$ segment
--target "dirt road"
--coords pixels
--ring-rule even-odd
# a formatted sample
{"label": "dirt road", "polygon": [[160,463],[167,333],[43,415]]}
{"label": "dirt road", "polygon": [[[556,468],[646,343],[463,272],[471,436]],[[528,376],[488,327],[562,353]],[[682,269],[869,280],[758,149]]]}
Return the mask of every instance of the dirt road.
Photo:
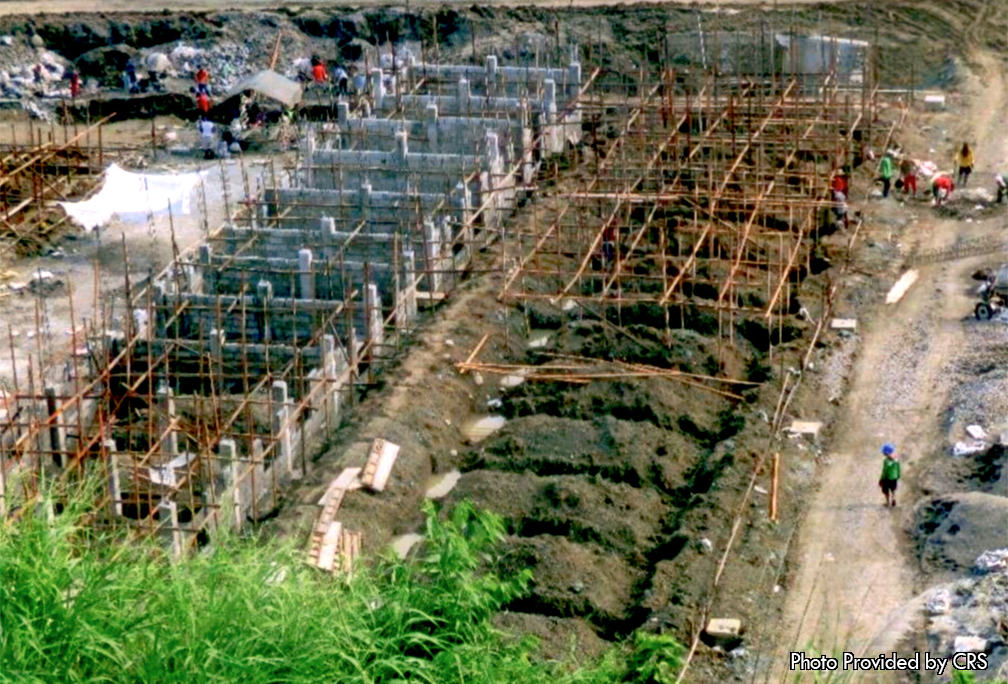
{"label": "dirt road", "polygon": [[[787,650],[814,647],[821,651],[862,651],[870,655],[892,650],[912,623],[917,570],[904,530],[914,503],[914,464],[924,452],[945,441],[941,418],[949,388],[941,370],[963,353],[960,342],[962,321],[972,310],[969,275],[978,263],[972,259],[921,267],[919,279],[900,302],[878,311],[866,325],[862,349],[829,451],[831,460],[821,477],[821,486],[803,524],[796,558],[797,568],[783,623],[786,643],[779,650],[772,681],[784,681]],[[981,69],[965,90],[964,108],[971,116],[962,117],[951,138],[976,141],[983,153],[970,185],[989,184],[990,175],[1008,160],[1008,140],[1002,122],[1007,105],[1004,61],[992,54],[980,53],[974,56]],[[962,237],[991,234],[1002,229],[1003,216],[978,223],[935,218],[932,209],[918,202],[913,210],[921,220],[901,238],[920,250],[947,245]],[[894,442],[904,456],[905,477],[897,509],[885,509],[877,483],[881,460],[878,448],[885,442]],[[904,211],[891,201],[887,206],[878,204],[869,211],[877,216]]]}

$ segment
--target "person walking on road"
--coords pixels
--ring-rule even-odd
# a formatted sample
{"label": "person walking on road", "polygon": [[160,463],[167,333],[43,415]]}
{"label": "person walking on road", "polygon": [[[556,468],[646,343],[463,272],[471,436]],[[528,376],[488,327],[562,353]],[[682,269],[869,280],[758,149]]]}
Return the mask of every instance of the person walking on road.
{"label": "person walking on road", "polygon": [[879,485],[886,499],[886,507],[896,507],[896,490],[901,474],[901,465],[894,445],[890,443],[885,443],[881,450],[884,457],[883,462]]}
{"label": "person walking on road", "polygon": [[965,187],[969,176],[972,171],[974,164],[974,157],[968,143],[964,142],[961,148],[957,153],[954,160],[958,168],[958,179],[960,187]]}
{"label": "person walking on road", "polygon": [[888,197],[892,180],[894,173],[894,166],[892,157],[890,152],[886,152],[880,163],[878,172],[879,178],[883,184],[883,197]]}

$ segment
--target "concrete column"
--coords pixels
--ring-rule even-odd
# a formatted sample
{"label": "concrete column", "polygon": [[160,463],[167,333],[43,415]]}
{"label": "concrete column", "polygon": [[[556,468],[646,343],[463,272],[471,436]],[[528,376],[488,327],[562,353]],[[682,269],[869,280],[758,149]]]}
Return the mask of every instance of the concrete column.
{"label": "concrete column", "polygon": [[226,340],[226,336],[224,332],[213,327],[210,331],[209,341],[211,354],[214,362],[220,364],[222,360],[223,351]]}
{"label": "concrete column", "polygon": [[441,250],[441,232],[439,227],[430,219],[425,219],[424,224],[425,247],[428,255],[428,261],[433,272],[427,274],[428,289],[433,293],[442,291],[442,266],[440,262]]}
{"label": "concrete column", "polygon": [[302,299],[315,299],[315,287],[314,276],[312,266],[312,251],[309,249],[301,249],[298,253],[298,267],[299,275],[300,295]]}
{"label": "concrete column", "polygon": [[572,61],[568,68],[568,97],[572,98],[576,96],[580,90],[582,78],[581,64],[576,61]]}
{"label": "concrete column", "polygon": [[172,550],[173,558],[177,560],[181,558],[182,552],[182,532],[179,526],[177,502],[162,500],[158,507],[160,514],[160,522],[165,525],[170,526],[170,532],[172,543]]}
{"label": "concrete column", "polygon": [[290,426],[286,424],[290,415],[288,400],[288,387],[286,381],[274,381],[271,390],[272,399],[275,410],[273,422],[273,436],[277,446],[273,457],[281,460],[288,473],[293,472],[292,452],[290,434]]}
{"label": "concrete column", "polygon": [[356,327],[350,327],[348,339],[349,347],[349,355],[350,353],[349,363],[355,374],[357,373],[359,362],[359,345]]}
{"label": "concrete column", "polygon": [[367,327],[366,334],[372,345],[372,355],[374,352],[374,347],[383,344],[384,336],[382,307],[377,284],[370,283],[366,286],[365,293],[365,299]]}
{"label": "concrete column", "polygon": [[274,415],[273,422],[273,431],[275,443],[274,462],[282,465],[288,474],[293,473],[293,463],[290,434],[289,426],[287,426],[288,419],[290,414],[286,406],[277,410]]}
{"label": "concrete column", "polygon": [[414,253],[406,249],[402,254],[402,258],[404,277],[400,288],[396,293],[396,325],[397,331],[402,332],[411,328],[414,320],[417,305],[416,298]]}
{"label": "concrete column", "polygon": [[382,70],[379,68],[375,68],[371,70],[372,92],[376,110],[381,110],[383,107],[383,103],[385,95],[384,84]]}
{"label": "concrete column", "polygon": [[323,409],[326,414],[326,422],[330,429],[335,429],[338,420],[339,402],[339,394],[337,384],[338,375],[337,370],[337,358],[336,341],[334,335],[324,335],[322,341],[322,352],[323,360],[322,371],[323,381],[325,385],[322,394]]}
{"label": "concrete column", "polygon": [[498,66],[498,60],[496,55],[488,55],[486,59],[486,73],[488,86],[496,83]]}
{"label": "concrete column", "polygon": [[344,101],[337,102],[337,122],[341,125],[347,125],[349,122],[349,114],[350,110],[349,103]]}
{"label": "concrete column", "polygon": [[65,439],[66,435],[63,417],[59,412],[60,406],[54,387],[48,386],[44,388],[49,425],[49,447],[52,457],[52,464],[61,469],[65,464],[65,454],[66,448]]}
{"label": "concrete column", "polygon": [[241,499],[240,484],[240,464],[237,457],[237,447],[235,441],[229,438],[224,438],[219,441],[219,453],[224,483],[224,493],[220,510],[222,515],[222,522],[229,523],[236,531],[241,528],[244,516]]}
{"label": "concrete column", "polygon": [[460,181],[455,187],[455,193],[453,201],[459,210],[460,220],[469,227],[470,231],[473,218],[474,210],[470,188],[464,183]]}
{"label": "concrete column", "polygon": [[214,294],[216,285],[213,270],[211,266],[213,252],[211,244],[204,243],[199,246],[199,270],[202,281],[202,286],[201,291],[205,294]]}
{"label": "concrete column", "polygon": [[[176,560],[182,557],[182,532],[178,525],[178,504],[172,501],[163,501],[156,506],[161,512],[161,516],[160,520],[162,524],[166,523],[171,529],[171,555]],[[167,520],[164,519],[166,514]]]}
{"label": "concrete column", "polygon": [[371,215],[372,185],[367,181],[362,183],[359,196],[360,202],[360,211],[362,220],[370,221]]}
{"label": "concrete column", "polygon": [[[430,151],[439,153],[443,151],[440,144],[440,137],[438,129],[437,116],[437,106],[432,104],[427,106],[428,119],[425,125],[426,134]],[[433,108],[433,114],[430,113]],[[433,116],[433,120],[429,117]]]}
{"label": "concrete column", "polygon": [[460,116],[464,116],[469,109],[470,99],[470,89],[468,80],[464,78],[460,78],[458,85],[458,92],[457,96],[458,100],[458,111],[455,113]]}
{"label": "concrete column", "polygon": [[261,338],[263,343],[269,343],[272,337],[271,332],[271,324],[269,312],[272,298],[272,285],[269,281],[261,280],[257,285],[257,300],[262,309],[260,321],[260,330]]}
{"label": "concrete column", "polygon": [[408,153],[408,133],[403,129],[402,131],[397,131],[395,135],[397,150],[397,155],[401,163],[405,164]]}
{"label": "concrete column", "polygon": [[111,514],[114,516],[122,516],[123,510],[121,482],[121,477],[119,469],[119,458],[117,453],[116,442],[112,439],[106,439],[103,443],[108,456],[109,492],[111,503]]}
{"label": "concrete column", "polygon": [[171,388],[162,385],[157,391],[157,402],[158,434],[162,436],[160,452],[163,457],[169,460],[178,455],[178,440],[177,431],[169,428],[175,416],[175,405]]}
{"label": "concrete column", "polygon": [[319,228],[323,242],[327,244],[335,244],[336,236],[336,229],[335,218],[327,216],[321,216],[320,221]]}

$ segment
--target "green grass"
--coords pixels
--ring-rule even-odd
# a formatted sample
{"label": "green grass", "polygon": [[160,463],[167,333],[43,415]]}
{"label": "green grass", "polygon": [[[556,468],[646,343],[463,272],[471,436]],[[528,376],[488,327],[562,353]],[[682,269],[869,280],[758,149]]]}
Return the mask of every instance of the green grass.
{"label": "green grass", "polygon": [[412,682],[475,684],[494,682],[570,684],[613,682],[666,683],[681,664],[682,649],[669,638],[641,636],[592,663],[543,662],[532,639],[511,639],[494,629],[489,618],[508,601],[528,590],[529,572],[504,578],[485,571],[505,531],[500,518],[463,503],[444,516],[428,506],[426,556],[410,563],[386,558],[358,571],[351,581],[332,577],[306,565],[297,550],[270,540],[215,539],[209,552],[172,564],[153,542],[113,543],[82,524],[83,506],[71,502],[62,515],[28,514],[13,524],[0,525],[0,682],[216,683],[265,684],[294,683],[386,684]]}

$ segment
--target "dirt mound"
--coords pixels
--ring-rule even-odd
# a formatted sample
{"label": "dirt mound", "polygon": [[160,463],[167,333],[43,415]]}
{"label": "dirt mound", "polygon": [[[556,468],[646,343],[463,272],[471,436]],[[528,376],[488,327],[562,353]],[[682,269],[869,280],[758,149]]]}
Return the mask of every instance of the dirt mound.
{"label": "dirt mound", "polygon": [[510,538],[507,542],[500,562],[504,573],[509,574],[527,568],[533,572],[534,580],[530,595],[515,602],[509,609],[558,617],[584,617],[596,627],[604,637],[624,632],[628,624],[639,623],[642,616],[635,614],[637,584],[644,578],[644,572],[631,567],[620,555],[605,552],[593,546],[573,543],[561,537],[543,535],[532,538]]}
{"label": "dirt mound", "polygon": [[682,475],[697,458],[699,448],[681,433],[657,428],[649,424],[620,420],[607,414],[597,421],[578,420],[541,415],[533,415],[512,420],[481,449],[464,455],[462,470],[488,469],[518,472],[528,471],[541,475],[586,475],[638,487],[650,482],[664,488],[681,481]]}
{"label": "dirt mound", "polygon": [[1005,532],[1008,528],[1008,498],[979,492],[971,492],[933,498],[918,505],[915,512],[920,562],[926,571],[940,570],[965,571],[973,567],[977,557],[986,550],[1003,548],[1005,544]]}
{"label": "dirt mound", "polygon": [[579,618],[558,618],[536,614],[512,612],[504,612],[495,616],[493,620],[495,626],[518,639],[531,635],[539,639],[540,653],[544,658],[552,660],[563,660],[571,655],[571,638],[575,641],[579,654],[589,658],[601,656],[611,645],[599,637],[588,622]]}
{"label": "dirt mound", "polygon": [[452,495],[457,500],[468,498],[481,507],[493,509],[504,517],[511,533],[527,538],[544,534],[567,537],[570,541],[581,543],[593,542],[603,548],[617,551],[631,558],[637,555],[636,564],[644,565],[643,553],[654,544],[661,530],[663,518],[668,510],[657,491],[650,489],[637,489],[628,485],[574,476],[540,477],[527,472],[521,474],[482,470],[464,474]]}

